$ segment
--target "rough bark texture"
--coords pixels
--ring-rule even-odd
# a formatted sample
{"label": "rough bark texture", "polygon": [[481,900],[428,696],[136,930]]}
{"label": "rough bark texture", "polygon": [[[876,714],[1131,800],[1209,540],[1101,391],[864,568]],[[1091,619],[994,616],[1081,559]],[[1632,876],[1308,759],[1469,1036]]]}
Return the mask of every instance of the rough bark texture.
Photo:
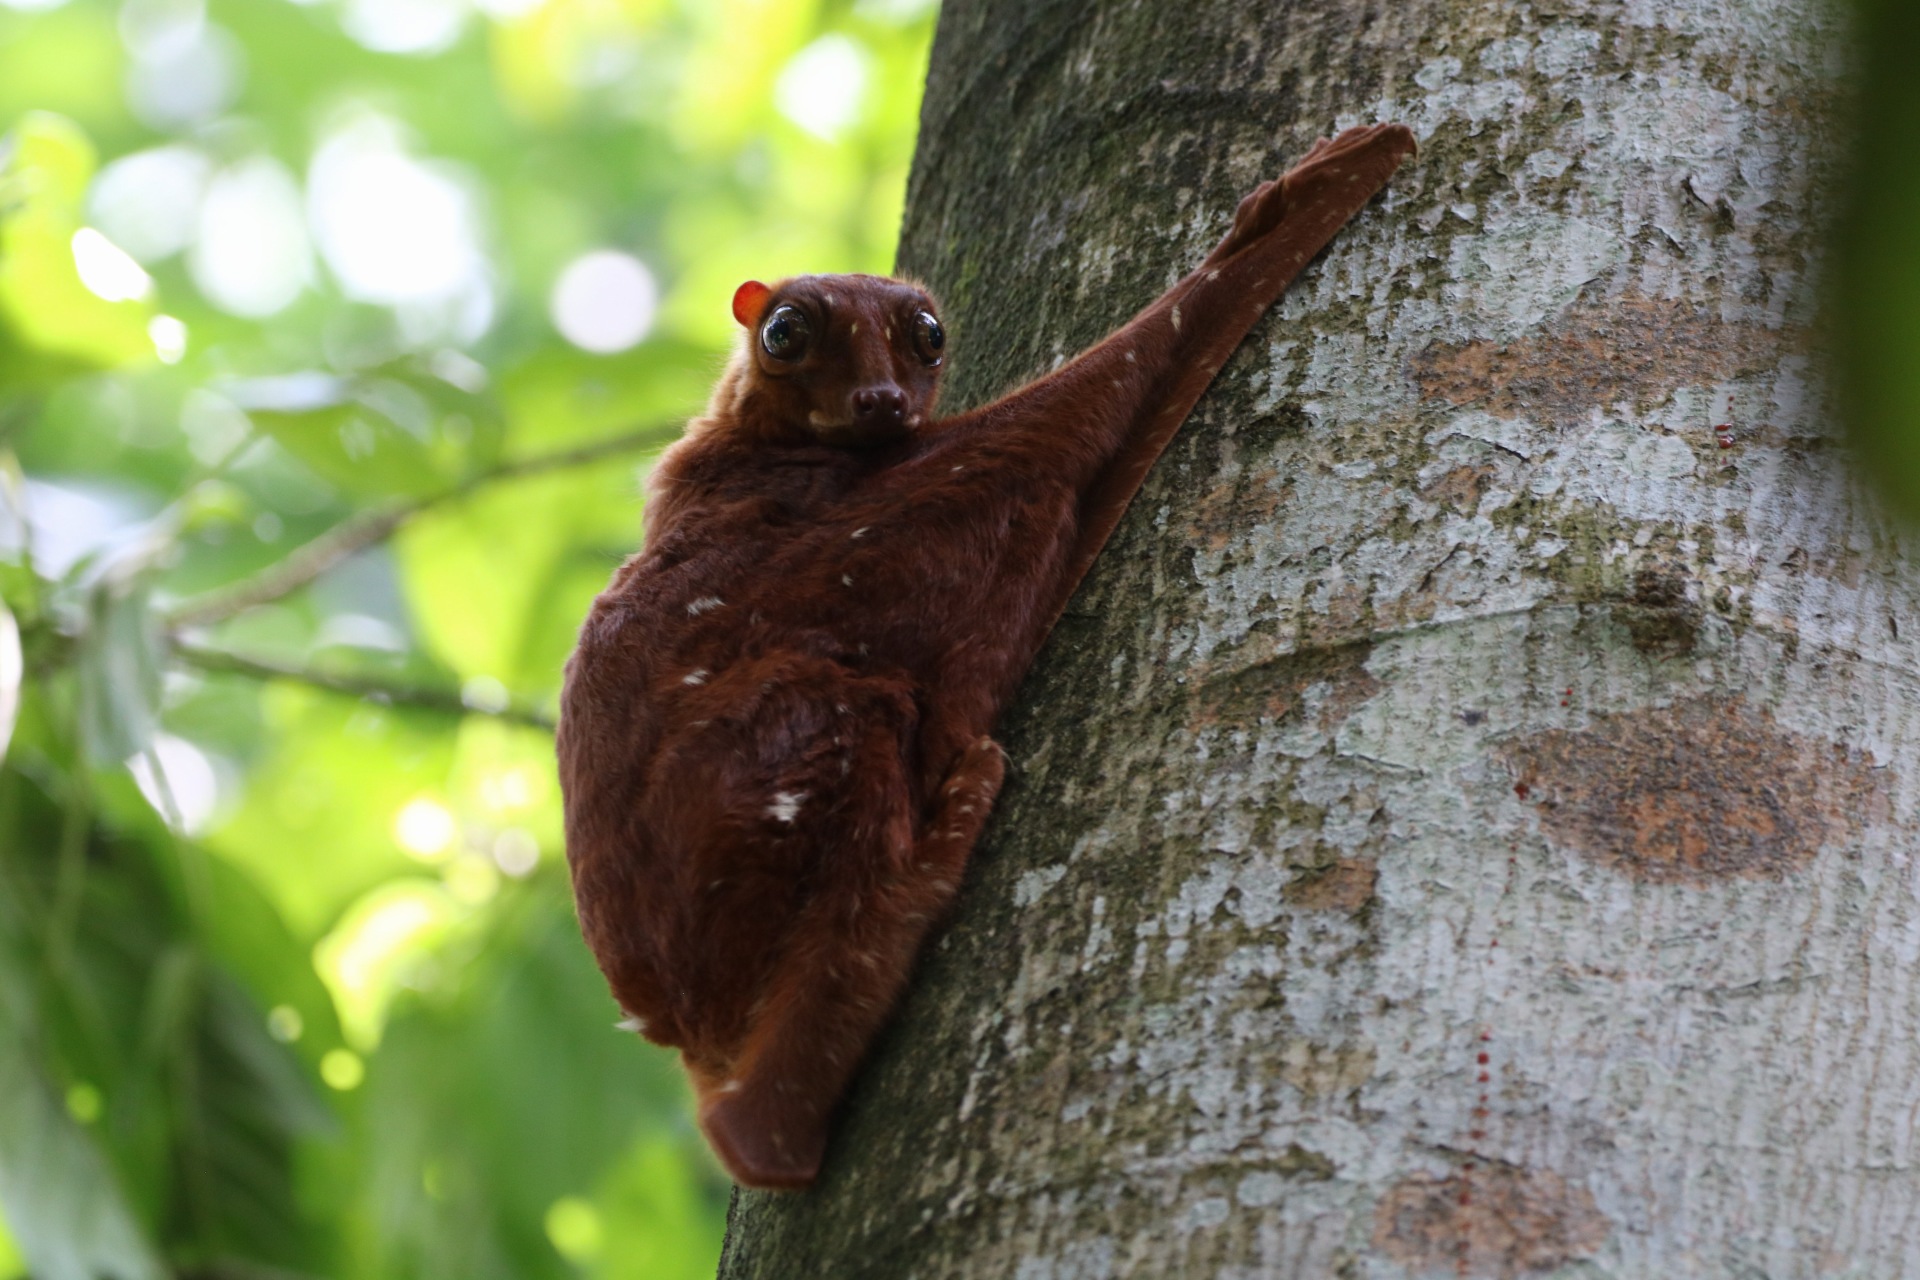
{"label": "rough bark texture", "polygon": [[1333,127],[1390,118],[1412,123],[1424,148],[1246,343],[1156,473],[1034,673],[1005,734],[1013,779],[953,922],[859,1086],[814,1193],[738,1197],[721,1275],[732,1278],[1621,1276],[1625,1278],[1920,1275],[1920,882],[1911,856],[1920,770],[1918,578],[1836,451],[1814,333],[1816,256],[1833,164],[1840,28],[1815,0],[1099,0],[948,0],[936,44],[901,262],[946,298],[960,402],[978,401],[1102,334],[1204,253],[1244,191]]}

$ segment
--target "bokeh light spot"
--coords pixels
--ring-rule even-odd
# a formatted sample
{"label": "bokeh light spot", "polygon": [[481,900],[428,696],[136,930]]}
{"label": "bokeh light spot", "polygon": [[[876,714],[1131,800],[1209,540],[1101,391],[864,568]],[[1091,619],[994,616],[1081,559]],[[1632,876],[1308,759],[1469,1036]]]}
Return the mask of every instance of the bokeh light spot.
{"label": "bokeh light spot", "polygon": [[134,258],[92,227],[82,227],[71,237],[71,249],[81,281],[92,292],[109,303],[143,298],[151,288],[152,280]]}
{"label": "bokeh light spot", "polygon": [[205,21],[201,0],[133,0],[122,9],[121,30],[130,55],[125,84],[127,104],[142,122],[158,130],[182,129],[212,121],[236,101],[244,78],[244,55],[239,41],[227,29]]}
{"label": "bokeh light spot", "polygon": [[496,835],[492,848],[493,861],[503,873],[515,878],[524,877],[534,870],[540,860],[540,849],[537,841],[530,832],[518,827],[507,827]]}
{"label": "bokeh light spot", "polygon": [[360,1056],[348,1049],[336,1048],[322,1056],[319,1068],[322,1079],[329,1087],[342,1092],[349,1091],[359,1086],[365,1078],[365,1065]]}
{"label": "bokeh light spot", "polygon": [[184,356],[188,341],[188,330],[184,322],[170,315],[158,314],[150,319],[147,329],[148,335],[154,346],[157,358],[164,364],[177,364]]}
{"label": "bokeh light spot", "polygon": [[449,862],[442,875],[449,894],[456,901],[468,906],[477,906],[491,899],[498,892],[500,873],[491,860],[476,856],[463,856]]}
{"label": "bokeh light spot", "polygon": [[355,40],[373,51],[421,56],[436,53],[452,45],[461,35],[468,12],[465,0],[348,0],[340,18],[343,27]]}
{"label": "bokeh light spot", "polygon": [[451,811],[437,801],[425,796],[413,799],[399,810],[393,824],[393,836],[400,847],[411,855],[424,861],[436,861],[447,854],[458,833],[458,825]]}
{"label": "bokeh light spot", "polygon": [[483,675],[476,675],[463,682],[461,689],[461,702],[469,708],[489,714],[498,714],[506,710],[511,703],[511,695],[504,683],[494,677]]}
{"label": "bokeh light spot", "polygon": [[819,38],[794,55],[775,83],[774,98],[779,110],[801,128],[823,139],[833,140],[858,118],[868,75],[868,56],[862,44],[848,36],[832,34]]}
{"label": "bokeh light spot", "polygon": [[283,1043],[291,1043],[300,1039],[304,1030],[304,1021],[299,1011],[291,1006],[283,1004],[274,1007],[269,1013],[267,1019],[267,1026],[269,1033],[274,1039]]}
{"label": "bokeh light spot", "polygon": [[68,1086],[65,1099],[69,1114],[82,1124],[91,1124],[99,1118],[102,1110],[103,1100],[99,1089],[90,1083],[83,1081],[77,1081]]}
{"label": "bokeh light spot", "polygon": [[598,1255],[602,1247],[604,1233],[599,1213],[591,1203],[575,1197],[567,1197],[554,1202],[545,1216],[546,1231],[555,1248],[564,1257],[573,1262],[590,1261]]}
{"label": "bokeh light spot", "polygon": [[639,259],[616,250],[596,250],[574,260],[562,271],[552,293],[551,312],[556,329],[571,343],[592,353],[609,354],[629,349],[640,342],[651,329],[658,302],[658,290],[653,275]]}
{"label": "bokeh light spot", "polygon": [[298,296],[310,280],[312,259],[297,182],[280,163],[262,155],[236,164],[212,178],[200,211],[197,234],[189,262],[196,285],[211,304],[233,314],[257,318],[280,312]]}
{"label": "bokeh light spot", "polygon": [[102,169],[91,185],[87,202],[90,217],[111,240],[143,263],[152,263],[182,250],[193,240],[200,204],[213,166],[202,152],[182,144],[148,149],[119,158]]}
{"label": "bokeh light spot", "polygon": [[446,166],[420,162],[407,155],[397,127],[383,117],[367,115],[330,137],[317,151],[308,174],[308,205],[313,229],[325,260],[349,297],[382,304],[453,298],[469,291],[485,272],[473,202],[464,183]]}

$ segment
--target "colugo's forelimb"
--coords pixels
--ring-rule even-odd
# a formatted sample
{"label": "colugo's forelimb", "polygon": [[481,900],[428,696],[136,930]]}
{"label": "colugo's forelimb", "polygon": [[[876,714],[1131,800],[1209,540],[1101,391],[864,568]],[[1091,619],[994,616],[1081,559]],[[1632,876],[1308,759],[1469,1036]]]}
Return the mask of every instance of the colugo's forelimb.
{"label": "colugo's forelimb", "polygon": [[1296,274],[1389,177],[1414,145],[1405,127],[1388,125],[1345,132],[1242,200],[1229,233],[1199,267],[1102,342],[1061,368],[974,412],[934,418],[946,339],[933,298],[913,283],[870,276],[810,276],[739,288],[733,310],[748,336],[707,408],[651,473],[645,543],[595,602],[567,670],[558,743],[570,863],[583,932],[631,1026],[680,1051],[700,1097],[701,1125],[730,1172],[748,1186],[803,1188],[818,1174],[835,1108],[905,984],[926,937],[953,898],[1003,777],[992,729],[1065,603],[1158,456],[1230,353]]}

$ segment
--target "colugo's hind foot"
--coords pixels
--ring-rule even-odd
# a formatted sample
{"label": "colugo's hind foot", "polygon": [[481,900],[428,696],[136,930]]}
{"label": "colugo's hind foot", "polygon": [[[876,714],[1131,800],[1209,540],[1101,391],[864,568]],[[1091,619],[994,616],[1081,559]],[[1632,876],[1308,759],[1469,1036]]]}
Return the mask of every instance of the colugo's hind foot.
{"label": "colugo's hind foot", "polygon": [[826,1116],[816,1115],[798,1099],[786,1100],[767,1097],[767,1085],[750,1088],[738,1082],[728,1082],[702,1101],[698,1123],[729,1175],[742,1186],[774,1190],[796,1190],[808,1188],[818,1176],[827,1140]]}
{"label": "colugo's hind foot", "polygon": [[[1320,139],[1297,164],[1280,179],[1286,211],[1305,209],[1321,199],[1330,198],[1343,206],[1356,207],[1381,186],[1406,156],[1418,149],[1409,128],[1399,124],[1380,124],[1346,130],[1332,139]],[[1357,202],[1353,196],[1356,191],[1365,192]]]}
{"label": "colugo's hind foot", "polygon": [[[1291,211],[1309,206],[1322,196],[1360,183],[1370,194],[1415,146],[1411,133],[1403,125],[1389,124],[1347,129],[1334,138],[1319,138],[1281,178],[1263,182],[1240,201],[1231,230],[1214,252],[1215,260],[1233,255],[1277,229]],[[1370,150],[1377,152],[1373,157],[1359,155]]]}
{"label": "colugo's hind foot", "polygon": [[950,897],[971,851],[985,825],[1004,780],[1005,754],[991,737],[983,736],[963,750],[932,801],[927,831],[915,856],[919,870],[943,880],[946,892],[932,895],[939,899]]}

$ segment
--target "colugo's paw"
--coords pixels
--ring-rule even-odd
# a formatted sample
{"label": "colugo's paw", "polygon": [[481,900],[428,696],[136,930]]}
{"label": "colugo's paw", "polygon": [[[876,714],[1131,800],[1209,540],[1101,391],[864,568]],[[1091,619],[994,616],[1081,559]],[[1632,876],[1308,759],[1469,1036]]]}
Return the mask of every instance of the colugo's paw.
{"label": "colugo's paw", "polygon": [[1404,124],[1390,123],[1347,129],[1332,139],[1320,139],[1280,180],[1289,210],[1310,206],[1323,195],[1332,194],[1344,204],[1350,203],[1350,190],[1357,187],[1370,193],[1382,186],[1399,164],[1417,149],[1413,134]]}
{"label": "colugo's paw", "polygon": [[1280,179],[1263,182],[1241,200],[1236,210],[1231,230],[1214,252],[1215,259],[1229,256],[1252,244],[1279,225],[1285,215],[1286,203]]}
{"label": "colugo's paw", "polygon": [[1262,183],[1240,201],[1231,230],[1212,255],[1214,262],[1229,257],[1278,230],[1291,212],[1310,208],[1324,196],[1332,195],[1344,205],[1352,203],[1350,189],[1356,184],[1369,193],[1379,187],[1405,157],[1416,149],[1412,133],[1402,124],[1381,124],[1345,130],[1334,138],[1319,138],[1283,177]]}
{"label": "colugo's paw", "polygon": [[827,1139],[827,1128],[821,1118],[799,1114],[804,1108],[768,1105],[773,1101],[741,1088],[729,1093],[724,1085],[701,1104],[699,1124],[729,1175],[744,1187],[773,1190],[801,1190],[810,1186],[818,1175]]}
{"label": "colugo's paw", "polygon": [[990,803],[997,794],[1004,780],[1006,764],[1005,750],[989,735],[978,739],[965,750],[950,777],[957,783],[985,802]]}

